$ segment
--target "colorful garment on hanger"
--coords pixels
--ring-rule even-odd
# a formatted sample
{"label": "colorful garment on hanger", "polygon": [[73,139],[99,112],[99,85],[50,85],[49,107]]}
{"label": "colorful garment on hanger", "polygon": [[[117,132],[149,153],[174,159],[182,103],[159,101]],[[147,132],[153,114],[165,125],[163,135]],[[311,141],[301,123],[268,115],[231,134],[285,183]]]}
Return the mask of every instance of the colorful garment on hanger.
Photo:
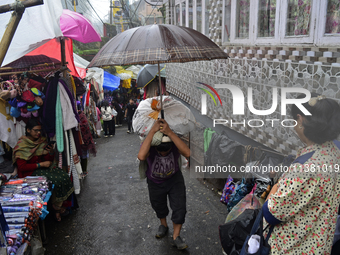
{"label": "colorful garment on hanger", "polygon": [[76,108],[76,102],[73,95],[72,94],[68,87],[66,83],[63,79],[59,80],[59,82],[64,86],[65,90],[68,95],[69,99],[71,103],[74,115],[78,122],[80,122],[79,116]]}
{"label": "colorful garment on hanger", "polygon": [[67,93],[64,87],[60,82],[58,88],[59,89],[60,97],[60,102],[62,110],[62,118],[64,130],[69,130],[78,126],[78,121],[75,117],[73,111],[72,102],[71,102]]}
{"label": "colorful garment on hanger", "polygon": [[49,136],[49,137],[53,137],[55,135],[56,117],[56,105],[57,95],[58,85],[57,87],[60,72],[56,72],[55,76],[49,82],[45,96],[46,96],[45,102],[43,106],[43,108],[42,125],[44,129]]}
{"label": "colorful garment on hanger", "polygon": [[59,153],[63,152],[64,151],[64,147],[63,126],[63,116],[60,98],[60,93],[59,86],[62,86],[59,82],[58,87],[57,93],[56,110],[56,139],[57,149]]}
{"label": "colorful garment on hanger", "polygon": [[89,102],[91,89],[91,85],[89,82],[86,96],[86,106],[88,107],[89,106]]}

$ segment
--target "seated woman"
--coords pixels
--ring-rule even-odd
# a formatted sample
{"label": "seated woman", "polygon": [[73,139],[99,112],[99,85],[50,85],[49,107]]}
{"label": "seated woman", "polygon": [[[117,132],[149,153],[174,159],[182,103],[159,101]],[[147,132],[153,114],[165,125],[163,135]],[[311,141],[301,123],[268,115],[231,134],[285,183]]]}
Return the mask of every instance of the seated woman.
{"label": "seated woman", "polygon": [[312,97],[307,103],[301,104],[313,115],[306,115],[293,104],[291,112],[297,124],[294,128],[301,141],[306,145],[297,152],[297,157],[290,167],[288,172],[283,175],[272,189],[263,207],[263,214],[266,221],[270,224],[275,226],[269,240],[271,247],[271,254],[330,254],[334,235],[340,199],[340,184],[337,173],[340,165],[340,143],[336,140],[340,133],[340,105],[334,100],[312,93]]}
{"label": "seated woman", "polygon": [[54,184],[54,188],[51,199],[54,208],[56,212],[56,217],[57,221],[61,221],[61,214],[66,211],[62,206],[63,202],[71,195],[74,190],[73,185],[68,174],[61,169],[54,166],[53,162],[54,160],[53,145],[47,146],[48,144],[46,137],[41,137],[41,125],[36,119],[30,119],[26,126],[26,136],[21,136],[13,150],[13,164],[16,164],[18,169],[18,177],[22,178],[33,175],[38,176],[45,176]]}

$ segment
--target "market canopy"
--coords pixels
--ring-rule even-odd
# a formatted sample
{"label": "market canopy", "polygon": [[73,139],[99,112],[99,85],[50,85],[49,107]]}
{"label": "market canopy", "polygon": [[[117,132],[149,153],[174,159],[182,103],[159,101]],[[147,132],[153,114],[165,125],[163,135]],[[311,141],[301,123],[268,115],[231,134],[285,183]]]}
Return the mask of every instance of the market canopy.
{"label": "market canopy", "polygon": [[[4,66],[18,59],[42,45],[51,39],[63,36],[59,23],[59,19],[63,11],[61,0],[44,0],[44,4],[42,5],[31,7],[26,9],[16,31],[8,51],[2,64]],[[9,22],[11,17],[11,12],[0,14],[0,38],[3,37],[6,27]],[[15,0],[1,0],[1,5],[12,4]]]}
{"label": "market canopy", "polygon": [[115,90],[119,87],[120,83],[120,78],[105,71],[104,70],[104,75],[103,88],[106,89],[111,90]]}
{"label": "market canopy", "polygon": [[31,68],[36,65],[50,63],[59,64],[60,66],[61,62],[60,61],[54,58],[51,58],[45,55],[32,55],[28,56],[24,56],[14,61],[7,65],[7,67],[10,67],[18,69],[22,68]]}
{"label": "market canopy", "polygon": [[[34,50],[27,54],[26,55],[26,56],[37,55],[44,55],[58,60],[61,61],[61,51],[60,40],[58,39],[52,39],[38,48]],[[74,64],[73,53],[73,49],[72,40],[67,38],[65,38],[65,54],[66,58],[67,66],[70,70],[72,75],[77,77],[81,77],[78,73]]]}
{"label": "market canopy", "polygon": [[137,78],[139,71],[144,67],[141,65],[133,65],[128,68],[126,68],[126,70],[134,72],[133,73],[132,79],[137,79]]}
{"label": "market canopy", "polygon": [[86,76],[86,70],[87,66],[90,62],[86,60],[78,55],[74,53],[73,54],[73,55],[75,67],[78,73],[83,80]]}

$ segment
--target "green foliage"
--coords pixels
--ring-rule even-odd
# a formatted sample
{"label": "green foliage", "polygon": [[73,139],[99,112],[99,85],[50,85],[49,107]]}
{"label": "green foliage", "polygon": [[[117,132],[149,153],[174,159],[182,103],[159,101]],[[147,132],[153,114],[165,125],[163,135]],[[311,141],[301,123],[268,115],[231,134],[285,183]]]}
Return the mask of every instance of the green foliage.
{"label": "green foliage", "polygon": [[83,53],[85,55],[94,55],[98,53],[100,49],[91,49],[89,50],[84,50]]}

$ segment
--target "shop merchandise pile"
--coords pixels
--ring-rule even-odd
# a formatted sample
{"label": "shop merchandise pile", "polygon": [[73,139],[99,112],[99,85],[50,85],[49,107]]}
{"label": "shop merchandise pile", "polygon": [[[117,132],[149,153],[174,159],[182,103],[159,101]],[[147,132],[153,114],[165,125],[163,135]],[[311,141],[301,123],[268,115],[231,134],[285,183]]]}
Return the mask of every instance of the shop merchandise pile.
{"label": "shop merchandise pile", "polygon": [[26,178],[22,178],[10,180],[2,185],[0,189],[0,201],[2,208],[3,214],[8,226],[6,233],[7,247],[7,254],[13,255],[14,254],[23,254],[32,237],[32,236],[38,227],[38,219],[44,219],[48,213],[47,208],[47,202],[51,195],[52,186],[45,176],[27,176]]}

